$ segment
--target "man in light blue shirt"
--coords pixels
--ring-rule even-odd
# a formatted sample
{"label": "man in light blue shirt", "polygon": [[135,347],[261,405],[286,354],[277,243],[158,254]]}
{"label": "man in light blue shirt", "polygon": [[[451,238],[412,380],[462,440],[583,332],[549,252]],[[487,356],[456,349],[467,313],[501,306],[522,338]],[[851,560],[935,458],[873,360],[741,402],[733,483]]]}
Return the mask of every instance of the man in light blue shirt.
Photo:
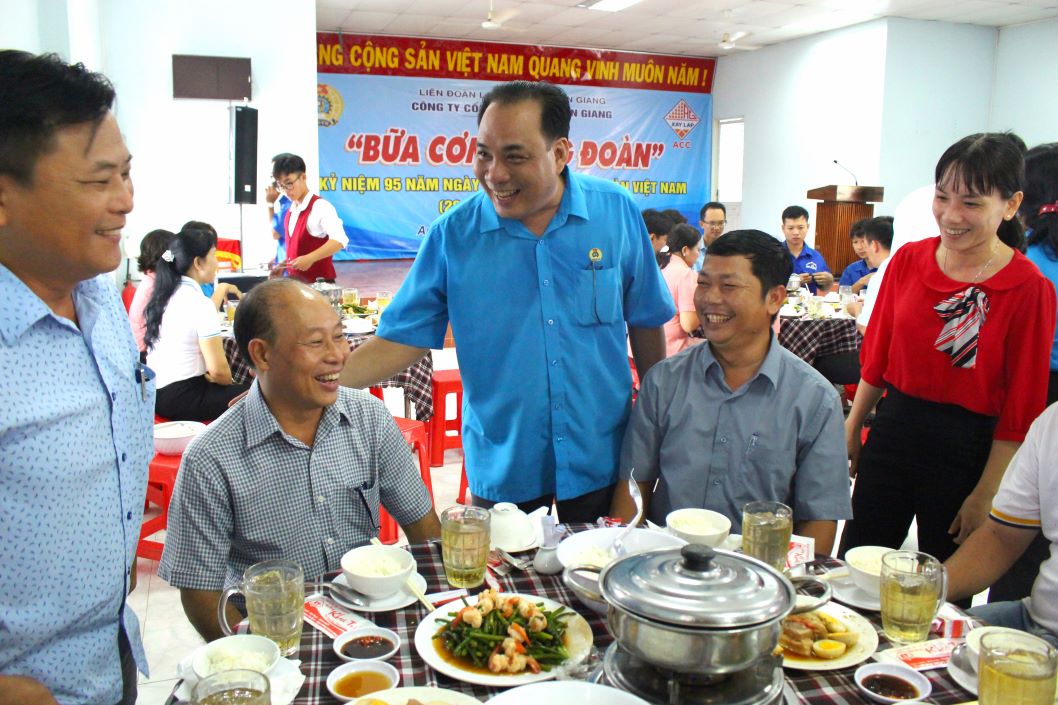
{"label": "man in light blue shirt", "polygon": [[442,346],[449,321],[455,338],[464,394],[462,433],[469,486],[478,505],[510,500],[530,508],[556,500],[563,521],[593,520],[607,510],[617,474],[618,454],[631,403],[631,379],[627,356],[626,331],[641,375],[665,355],[661,327],[676,311],[659,272],[640,212],[626,191],[611,182],[570,172],[569,103],[564,91],[545,83],[514,82],[497,86],[484,98],[479,116],[475,172],[482,189],[435,221],[404,284],[383,316],[376,337],[353,352],[343,374],[343,384],[365,386],[385,378],[417,359],[428,348]]}
{"label": "man in light blue shirt", "polygon": [[[762,231],[744,230],[725,234],[711,244],[698,279],[694,302],[708,342],[662,361],[644,378],[622,447],[621,476],[627,480],[633,467],[652,521],[664,524],[669,511],[686,507],[702,507],[725,514],[732,522],[732,532],[741,531],[742,505],[753,500],[781,501],[792,508],[795,533],[816,539],[816,552],[828,554],[833,546],[837,520],[852,518],[843,419],[836,391],[818,372],[778,344],[770,327],[785,297],[785,284],[792,270],[789,258],[776,240]],[[630,520],[636,512],[625,482],[618,483],[611,515]]]}
{"label": "man in light blue shirt", "polygon": [[140,366],[131,330],[113,282],[101,274],[119,266],[121,231],[131,207],[130,156],[112,112],[113,88],[103,76],[64,63],[56,57],[0,50],[0,302],[0,537],[0,702],[75,705],[134,705],[136,697],[136,666],[147,673],[137,620],[124,601],[134,582],[135,562],[152,442],[154,387],[149,370]]}

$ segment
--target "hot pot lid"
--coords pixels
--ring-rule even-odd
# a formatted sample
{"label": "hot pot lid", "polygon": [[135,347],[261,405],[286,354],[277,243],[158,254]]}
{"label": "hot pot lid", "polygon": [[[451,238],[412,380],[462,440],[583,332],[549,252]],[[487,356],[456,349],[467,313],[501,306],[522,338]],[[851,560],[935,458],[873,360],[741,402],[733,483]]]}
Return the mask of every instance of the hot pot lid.
{"label": "hot pot lid", "polygon": [[627,611],[650,620],[687,628],[722,628],[751,626],[786,616],[794,605],[795,592],[791,582],[773,568],[760,561],[741,554],[715,549],[702,545],[687,545],[677,549],[658,550],[625,557],[609,565],[600,576],[600,590],[608,602]]}

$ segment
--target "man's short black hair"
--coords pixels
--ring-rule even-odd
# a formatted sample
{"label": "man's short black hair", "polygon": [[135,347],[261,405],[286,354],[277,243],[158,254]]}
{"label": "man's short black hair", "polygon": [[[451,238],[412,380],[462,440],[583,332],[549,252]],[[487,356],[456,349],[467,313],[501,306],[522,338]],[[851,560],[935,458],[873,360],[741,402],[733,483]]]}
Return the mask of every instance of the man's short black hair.
{"label": "man's short black hair", "polygon": [[233,334],[243,359],[252,366],[254,364],[248,350],[249,343],[255,338],[264,340],[271,345],[275,344],[277,337],[277,328],[274,320],[282,311],[281,298],[287,291],[308,289],[312,291],[310,287],[295,279],[289,278],[278,278],[260,283],[243,296],[236,311],[233,326]]}
{"label": "man's short black hair", "polygon": [[718,257],[745,256],[750,260],[752,272],[761,284],[763,297],[775,286],[785,286],[793,271],[793,267],[790,255],[783,247],[779,240],[759,230],[736,230],[721,235],[709,245],[705,258]]}
{"label": "man's short black hair", "polygon": [[70,65],[54,54],[37,55],[15,50],[2,50],[0,54],[0,174],[7,174],[24,186],[32,186],[35,167],[39,159],[52,149],[56,132],[63,127],[91,122],[98,126],[113,105],[115,94],[113,87],[105,76],[87,70],[82,63]]}
{"label": "man's short black hair", "polygon": [[289,153],[282,153],[275,156],[273,162],[272,176],[274,180],[284,175],[302,173],[306,173],[306,163],[300,156]]}
{"label": "man's short black hair", "polygon": [[643,219],[648,233],[658,236],[666,236],[675,224],[673,220],[665,214],[654,209],[647,209],[642,212]]}
{"label": "man's short black hair", "polygon": [[726,208],[723,203],[715,201],[710,201],[703,206],[700,211],[700,221],[705,221],[707,209],[720,209],[724,214],[726,220]]}
{"label": "man's short black hair", "polygon": [[871,219],[869,218],[862,218],[853,223],[850,229],[849,235],[851,239],[863,238],[863,228],[865,223]]}
{"label": "man's short black hair", "polygon": [[688,222],[687,218],[677,209],[670,208],[662,211],[661,212],[672,220],[674,224],[683,224]]}
{"label": "man's short black hair", "polygon": [[807,220],[809,220],[809,214],[806,209],[798,205],[791,205],[782,211],[782,221],[791,220],[795,220],[803,217]]}
{"label": "man's short black hair", "polygon": [[862,236],[869,242],[877,242],[887,251],[891,249],[894,234],[892,218],[887,216],[880,216],[874,218],[866,219],[862,227]]}
{"label": "man's short black hair", "polygon": [[570,129],[571,113],[568,96],[561,88],[546,82],[532,82],[519,80],[500,84],[491,89],[483,98],[477,116],[479,126],[486,109],[493,103],[504,105],[528,101],[538,102],[541,107],[541,129],[544,136],[551,142],[559,138],[568,138]]}

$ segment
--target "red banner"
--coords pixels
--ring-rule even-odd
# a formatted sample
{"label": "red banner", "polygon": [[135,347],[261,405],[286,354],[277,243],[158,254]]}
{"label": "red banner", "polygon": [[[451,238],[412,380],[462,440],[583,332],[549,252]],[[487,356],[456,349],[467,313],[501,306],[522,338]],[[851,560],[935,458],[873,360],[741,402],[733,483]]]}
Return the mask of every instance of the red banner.
{"label": "red banner", "polygon": [[514,80],[544,80],[557,84],[595,86],[700,93],[710,93],[715,67],[715,59],[598,50],[421,38],[317,33],[318,72],[391,76],[467,79],[502,82]]}

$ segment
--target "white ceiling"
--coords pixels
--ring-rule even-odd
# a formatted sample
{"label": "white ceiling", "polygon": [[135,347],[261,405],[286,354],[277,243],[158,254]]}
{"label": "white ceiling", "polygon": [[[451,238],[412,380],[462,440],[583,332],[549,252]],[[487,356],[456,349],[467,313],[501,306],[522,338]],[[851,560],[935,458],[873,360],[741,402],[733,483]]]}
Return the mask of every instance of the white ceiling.
{"label": "white ceiling", "polygon": [[480,26],[489,11],[489,0],[316,0],[318,30],[368,34],[419,36],[634,51],[699,56],[721,56],[726,52],[717,46],[725,33],[748,32],[737,45],[763,46],[884,17],[895,17],[965,23],[999,27],[1058,17],[1058,0],[644,0],[623,11],[610,13],[575,7],[580,0],[494,0],[496,18],[502,20],[502,29],[488,31]]}

